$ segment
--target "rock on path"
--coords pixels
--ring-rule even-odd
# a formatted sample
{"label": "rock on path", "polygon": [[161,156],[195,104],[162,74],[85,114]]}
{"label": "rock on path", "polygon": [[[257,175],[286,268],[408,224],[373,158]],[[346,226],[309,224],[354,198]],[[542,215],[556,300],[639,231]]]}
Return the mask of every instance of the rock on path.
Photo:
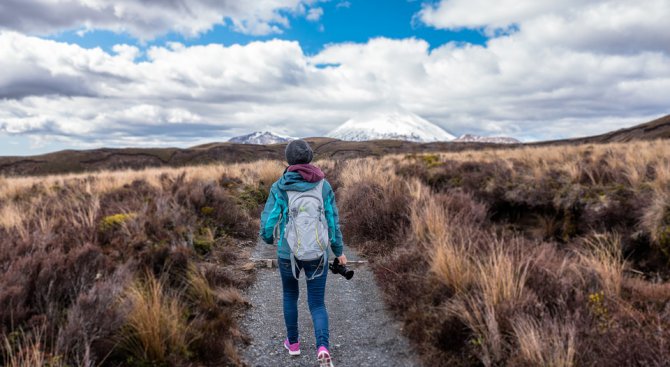
{"label": "rock on path", "polygon": [[[358,367],[375,366],[396,367],[421,366],[413,354],[407,341],[401,334],[401,325],[391,319],[386,311],[372,274],[365,264],[352,267],[355,271],[355,277],[349,281],[340,276],[329,273],[326,288],[326,304],[329,315],[331,354],[336,366],[354,366]],[[285,337],[285,328],[283,319],[282,294],[278,268],[262,268],[258,270],[256,283],[247,291],[247,296],[253,307],[242,318],[242,327],[252,339],[252,343],[244,352],[244,356],[249,366],[316,366],[316,349],[312,323],[306,300],[306,285],[303,277],[300,281],[299,320],[301,347],[301,356],[289,356],[282,343]],[[347,256],[354,255],[349,249],[344,249]]]}

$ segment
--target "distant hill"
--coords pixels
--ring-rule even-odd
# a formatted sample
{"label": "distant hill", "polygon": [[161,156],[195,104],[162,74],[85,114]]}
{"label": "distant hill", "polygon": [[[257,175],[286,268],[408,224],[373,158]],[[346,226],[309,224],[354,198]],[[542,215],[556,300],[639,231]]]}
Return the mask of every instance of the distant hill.
{"label": "distant hill", "polygon": [[578,141],[583,140],[590,142],[626,142],[634,140],[642,140],[663,139],[670,138],[670,115],[665,116],[655,120],[628,128],[618,130],[604,134],[578,139],[574,139]]}
{"label": "distant hill", "polygon": [[545,141],[532,144],[535,145],[562,144],[569,143],[577,144],[586,143],[599,143],[622,142],[627,142],[635,140],[642,140],[665,139],[670,138],[670,114],[655,120],[637,125],[629,128],[625,128],[599,135],[577,138],[561,140]]}
{"label": "distant hill", "polygon": [[232,143],[245,144],[267,145],[272,144],[276,144],[287,143],[295,138],[284,136],[266,131],[261,132],[254,132],[246,135],[230,138],[232,139],[227,140]]}
{"label": "distant hill", "polygon": [[[210,143],[185,149],[173,148],[127,148],[121,149],[69,150],[29,157],[0,157],[0,175],[37,175],[121,169],[138,169],[149,167],[198,165],[219,162],[247,162],[263,159],[273,159],[284,160],[284,151],[287,144],[256,145],[225,142],[226,143]],[[441,142],[419,144],[405,141],[383,140],[364,142],[350,142],[327,138],[306,138],[315,152],[315,158],[349,159],[358,157],[377,156],[396,153],[407,154],[424,152],[455,151],[486,148],[487,144],[471,143],[453,144]]]}

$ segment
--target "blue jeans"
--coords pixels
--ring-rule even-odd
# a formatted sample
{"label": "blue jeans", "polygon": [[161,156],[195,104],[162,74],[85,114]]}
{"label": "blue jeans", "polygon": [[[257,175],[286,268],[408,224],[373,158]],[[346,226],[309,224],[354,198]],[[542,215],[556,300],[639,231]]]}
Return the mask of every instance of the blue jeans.
{"label": "blue jeans", "polygon": [[[314,273],[318,274],[324,266],[323,274],[312,280],[307,280],[308,303],[314,327],[317,348],[322,345],[329,349],[329,333],[328,316],[324,300],[326,283],[328,271],[327,264],[323,264],[319,268],[320,260],[308,261],[301,261],[296,259],[296,276],[299,276],[301,269],[305,270],[306,276],[311,277]],[[282,282],[283,292],[283,307],[285,323],[287,331],[287,336],[290,343],[294,343],[298,342],[299,333],[298,330],[298,311],[297,304],[299,296],[299,286],[298,281],[293,276],[291,268],[291,260],[279,258],[278,263]]]}

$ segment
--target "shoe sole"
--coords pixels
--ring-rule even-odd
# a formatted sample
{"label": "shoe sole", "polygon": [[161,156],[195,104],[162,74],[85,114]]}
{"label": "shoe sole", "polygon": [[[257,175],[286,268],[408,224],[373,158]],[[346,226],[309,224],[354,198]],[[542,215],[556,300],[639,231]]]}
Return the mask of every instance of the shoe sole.
{"label": "shoe sole", "polygon": [[289,354],[289,355],[294,356],[300,355],[300,350],[296,351],[291,351],[287,345],[285,343],[284,345],[285,349],[288,350]]}
{"label": "shoe sole", "polygon": [[334,367],[332,360],[329,355],[321,355],[317,357],[317,358],[320,367]]}

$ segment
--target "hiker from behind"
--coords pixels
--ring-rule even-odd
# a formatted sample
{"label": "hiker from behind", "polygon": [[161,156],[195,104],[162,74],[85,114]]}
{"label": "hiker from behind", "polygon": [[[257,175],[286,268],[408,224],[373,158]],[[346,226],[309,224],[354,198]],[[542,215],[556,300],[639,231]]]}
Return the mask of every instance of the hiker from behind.
{"label": "hiker from behind", "polygon": [[278,264],[283,290],[283,309],[287,335],[284,345],[290,355],[300,355],[297,302],[299,295],[298,280],[302,271],[307,283],[308,303],[314,327],[317,349],[317,356],[320,366],[333,367],[329,350],[329,329],[328,316],[324,300],[326,282],[328,271],[328,247],[331,247],[340,264],[346,264],[347,260],[343,252],[343,245],[334,193],[323,172],[317,167],[311,164],[313,153],[308,143],[303,140],[294,140],[287,145],[285,153],[289,166],[279,180],[272,185],[261,219],[260,237],[268,244],[274,244],[275,225],[279,228],[278,248]]}

